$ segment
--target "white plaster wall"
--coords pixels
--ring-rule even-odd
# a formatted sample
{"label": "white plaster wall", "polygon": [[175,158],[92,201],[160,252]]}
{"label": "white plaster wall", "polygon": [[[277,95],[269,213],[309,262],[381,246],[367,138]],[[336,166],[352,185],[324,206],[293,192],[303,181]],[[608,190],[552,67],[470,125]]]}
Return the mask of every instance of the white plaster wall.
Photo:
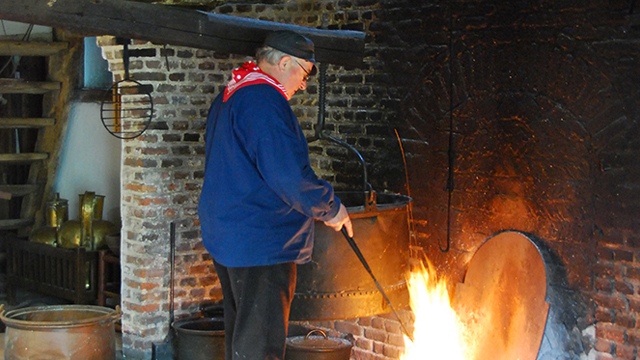
{"label": "white plaster wall", "polygon": [[79,215],[79,202],[78,195],[88,191],[94,191],[97,195],[105,195],[103,215],[103,219],[108,220],[120,225],[120,186],[121,140],[113,136],[105,129],[100,120],[100,103],[81,103],[77,102],[71,106],[67,127],[67,132],[61,153],[60,162],[53,188],[55,192],[59,193],[61,198],[69,200],[69,219],[77,219]]}
{"label": "white plaster wall", "polygon": [[[25,23],[6,20],[0,20],[0,38],[4,39],[21,40],[24,38],[29,28],[29,24]],[[50,41],[52,40],[52,28],[47,26],[34,25],[28,38],[29,40]]]}

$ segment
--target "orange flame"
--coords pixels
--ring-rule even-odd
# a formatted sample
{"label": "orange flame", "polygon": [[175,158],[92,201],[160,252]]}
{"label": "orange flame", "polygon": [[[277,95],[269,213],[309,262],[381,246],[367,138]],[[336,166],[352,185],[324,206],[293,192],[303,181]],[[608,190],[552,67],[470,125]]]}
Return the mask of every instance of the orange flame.
{"label": "orange flame", "polygon": [[427,264],[421,263],[419,267],[410,274],[408,280],[408,286],[411,303],[411,308],[415,316],[414,331],[413,335],[414,341],[412,342],[409,337],[405,336],[405,350],[400,359],[407,360],[441,359],[454,360],[470,360],[472,357],[466,357],[463,341],[464,337],[464,327],[452,307],[447,288],[446,280],[438,278],[434,269],[427,260]]}

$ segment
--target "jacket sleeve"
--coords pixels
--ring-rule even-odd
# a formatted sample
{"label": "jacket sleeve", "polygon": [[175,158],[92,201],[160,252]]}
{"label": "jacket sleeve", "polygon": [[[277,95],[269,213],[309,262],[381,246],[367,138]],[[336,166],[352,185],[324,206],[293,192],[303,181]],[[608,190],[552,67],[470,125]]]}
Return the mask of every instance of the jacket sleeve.
{"label": "jacket sleeve", "polygon": [[270,188],[294,209],[312,218],[324,221],[330,220],[338,213],[340,206],[340,201],[334,194],[333,188],[325,181],[318,178],[312,168],[309,161],[308,146],[297,120],[288,103],[282,96],[275,91],[264,91],[264,96],[257,96],[250,99],[251,103],[241,107],[241,112],[237,118],[240,122],[237,128],[241,133],[239,138],[246,140],[245,148],[249,151],[249,156],[253,158],[261,175]]}

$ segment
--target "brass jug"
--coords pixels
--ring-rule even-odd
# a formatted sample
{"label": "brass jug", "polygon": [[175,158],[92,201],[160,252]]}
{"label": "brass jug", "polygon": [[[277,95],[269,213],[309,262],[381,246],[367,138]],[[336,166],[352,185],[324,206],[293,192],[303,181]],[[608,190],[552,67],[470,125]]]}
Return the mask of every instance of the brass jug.
{"label": "brass jug", "polygon": [[58,233],[60,228],[68,219],[68,200],[60,198],[59,193],[56,193],[55,197],[53,200],[46,203],[46,225],[32,234],[30,237],[30,241],[40,243],[56,246],[58,245]]}
{"label": "brass jug", "polygon": [[[108,235],[116,233],[120,230],[111,222],[102,219],[104,200],[104,196],[93,193],[93,199],[89,193],[79,194],[79,201],[84,207],[89,206],[91,212],[90,229],[85,224],[85,233],[89,235],[87,240],[91,244],[86,249],[95,250],[104,249],[108,247],[105,238]],[[86,200],[84,199],[88,196],[90,197]]]}
{"label": "brass jug", "polygon": [[112,223],[108,221],[102,220],[102,215],[104,195],[97,195],[93,192],[88,191],[79,195],[80,211],[80,220],[71,220],[66,222],[61,228],[59,234],[59,242],[61,247],[70,248],[83,247],[89,250],[96,250],[107,247],[104,239],[105,235],[117,232],[119,229]]}

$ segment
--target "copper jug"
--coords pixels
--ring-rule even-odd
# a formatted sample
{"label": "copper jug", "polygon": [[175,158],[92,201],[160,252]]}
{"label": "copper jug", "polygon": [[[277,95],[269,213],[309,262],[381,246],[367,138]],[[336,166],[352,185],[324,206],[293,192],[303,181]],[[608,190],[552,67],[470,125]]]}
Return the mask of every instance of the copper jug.
{"label": "copper jug", "polygon": [[80,220],[69,220],[61,227],[59,239],[61,246],[66,248],[83,247],[89,250],[97,250],[106,247],[104,236],[119,231],[114,224],[108,221],[102,220],[102,215],[104,195],[97,195],[93,192],[88,191],[79,195],[80,211]]}
{"label": "copper jug", "polygon": [[63,223],[68,220],[68,200],[60,198],[59,193],[56,193],[55,197],[53,200],[46,203],[46,225],[32,234],[30,237],[30,241],[40,243],[56,246],[58,245],[58,232]]}

